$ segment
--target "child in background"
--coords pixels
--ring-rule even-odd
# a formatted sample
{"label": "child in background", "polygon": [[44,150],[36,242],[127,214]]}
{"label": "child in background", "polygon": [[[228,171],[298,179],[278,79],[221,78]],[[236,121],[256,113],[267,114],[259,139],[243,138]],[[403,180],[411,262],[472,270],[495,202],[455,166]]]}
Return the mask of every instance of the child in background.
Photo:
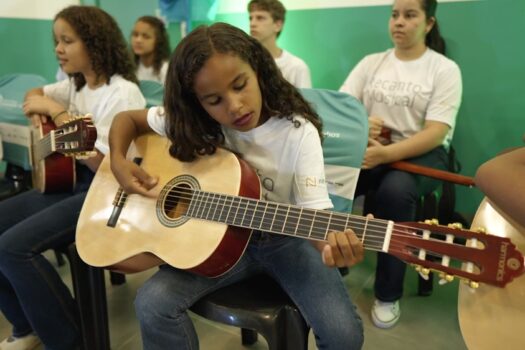
{"label": "child in background", "polygon": [[53,23],[53,34],[56,54],[62,69],[71,78],[28,91],[23,107],[24,113],[33,119],[34,124],[54,122],[57,126],[64,124],[71,116],[92,113],[98,136],[95,145],[96,157],[76,162],[76,186],[73,192],[42,194],[36,190],[31,190],[0,202],[0,304],[1,312],[13,326],[12,335],[0,343],[0,349],[32,349],[42,342],[46,349],[67,350],[78,348],[80,341],[78,310],[69,290],[51,264],[42,253],[47,250],[65,246],[74,242],[76,224],[87,190],[104,154],[108,152],[108,133],[111,122],[116,113],[132,108],[144,108],[145,101],[138,87],[133,64],[124,37],[114,19],[100,8],[84,6],[70,6],[57,13]]}
{"label": "child in background", "polygon": [[143,16],[138,19],[135,24],[131,36],[131,45],[137,69],[137,76],[139,80],[151,80],[164,84],[167,70],[170,52],[169,39],[164,23],[158,18],[151,16]]}
{"label": "child in background", "polygon": [[[324,179],[324,167],[321,143],[321,121],[315,112],[294,87],[283,78],[269,52],[256,40],[237,28],[223,23],[199,27],[182,40],[174,52],[168,71],[164,107],[120,113],[115,119],[110,132],[111,166],[113,173],[126,192],[146,195],[158,183],[156,178],[125,158],[130,143],[137,135],[153,130],[171,140],[170,155],[182,161],[191,161],[202,154],[213,154],[218,147],[226,147],[240,154],[257,172],[259,176],[273,182],[273,187],[263,188],[262,197],[274,202],[294,204],[315,209],[332,208]],[[205,294],[260,272],[268,273],[281,285],[298,307],[315,334],[318,349],[360,349],[363,343],[363,330],[361,321],[336,268],[355,264],[363,258],[363,246],[352,230],[343,232],[330,232],[327,242],[312,243],[307,240],[259,231],[254,232],[243,256],[231,270],[217,278],[206,278],[165,264],[139,291],[135,303],[136,312],[140,323],[144,349],[198,349],[198,339],[187,309]],[[307,179],[316,179],[315,186],[307,185]]]}
{"label": "child in background", "polygon": [[280,35],[284,27],[286,9],[280,1],[276,0],[251,0],[248,5],[249,18],[250,22],[250,35],[260,41],[263,46],[268,50],[274,59],[284,78],[297,88],[312,88],[310,72],[309,68],[303,60],[287,51],[277,46],[277,39]]}

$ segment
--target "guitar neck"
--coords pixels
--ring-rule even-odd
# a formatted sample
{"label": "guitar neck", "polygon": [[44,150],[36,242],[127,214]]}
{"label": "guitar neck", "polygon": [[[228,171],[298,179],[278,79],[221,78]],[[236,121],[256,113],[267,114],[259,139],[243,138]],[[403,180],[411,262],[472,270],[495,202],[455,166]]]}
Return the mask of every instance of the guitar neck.
{"label": "guitar neck", "polygon": [[50,136],[54,135],[52,130],[49,133],[45,135],[40,139],[33,144],[33,152],[34,160],[38,162],[46,158],[54,152],[54,144],[53,146],[54,138]]}
{"label": "guitar neck", "polygon": [[188,191],[188,193],[180,193],[181,197],[192,197],[185,215],[189,217],[228,224],[233,226],[321,241],[326,240],[329,232],[334,231],[344,231],[349,228],[353,230],[358,237],[362,241],[365,249],[387,251],[394,224],[390,221],[359,216],[323,210],[312,209],[291,205],[201,191]]}

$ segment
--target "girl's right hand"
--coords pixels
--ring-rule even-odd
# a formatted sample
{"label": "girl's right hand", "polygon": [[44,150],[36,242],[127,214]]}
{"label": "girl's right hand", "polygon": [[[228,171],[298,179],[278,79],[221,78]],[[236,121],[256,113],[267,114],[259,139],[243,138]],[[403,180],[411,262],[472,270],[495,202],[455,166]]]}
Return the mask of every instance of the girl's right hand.
{"label": "girl's right hand", "polygon": [[381,133],[382,128],[384,123],[382,119],[376,116],[369,116],[368,120],[369,126],[369,138],[376,139],[378,138]]}
{"label": "girl's right hand", "polygon": [[125,192],[129,194],[139,194],[148,197],[155,198],[157,195],[153,189],[158,183],[158,177],[151,176],[139,166],[135,163],[124,158],[119,159],[114,157],[111,160],[111,169],[116,179]]}

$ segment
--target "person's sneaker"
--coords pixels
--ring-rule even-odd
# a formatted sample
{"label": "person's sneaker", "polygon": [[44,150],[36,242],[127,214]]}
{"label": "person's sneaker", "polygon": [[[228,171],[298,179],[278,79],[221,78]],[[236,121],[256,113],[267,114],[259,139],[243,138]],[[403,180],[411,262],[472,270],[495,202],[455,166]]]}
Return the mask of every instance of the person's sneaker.
{"label": "person's sneaker", "polygon": [[0,344],[0,350],[30,350],[34,349],[41,344],[40,339],[33,333],[31,333],[22,337],[18,337],[10,336],[2,341]]}
{"label": "person's sneaker", "polygon": [[371,314],[373,323],[376,327],[385,329],[393,327],[396,324],[400,317],[400,313],[399,300],[392,302],[383,302],[376,299],[372,308]]}

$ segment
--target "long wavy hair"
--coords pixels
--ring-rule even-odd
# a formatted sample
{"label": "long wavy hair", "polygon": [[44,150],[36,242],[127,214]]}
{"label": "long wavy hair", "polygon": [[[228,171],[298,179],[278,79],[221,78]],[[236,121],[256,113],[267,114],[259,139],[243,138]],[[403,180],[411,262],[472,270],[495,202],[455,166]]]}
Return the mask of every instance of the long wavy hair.
{"label": "long wavy hair", "polygon": [[[163,62],[168,60],[171,52],[169,42],[169,36],[166,30],[164,23],[158,18],[151,16],[143,16],[138,18],[136,22],[142,22],[146,23],[151,26],[154,30],[155,39],[155,43],[153,51],[153,69],[155,74],[159,75]],[[138,65],[140,60],[140,56],[133,53],[135,65]]]}
{"label": "long wavy hair", "polygon": [[437,0],[420,0],[421,6],[425,13],[427,21],[434,16],[435,22],[432,28],[429,33],[427,33],[425,40],[425,45],[437,52],[446,55],[446,46],[444,38],[441,36],[438,23],[436,16],[437,4]]}
{"label": "long wavy hair", "polygon": [[[135,65],[127,48],[127,45],[123,35],[116,22],[111,16],[104,11],[96,7],[90,6],[69,6],[59,12],[55,17],[54,21],[62,19],[70,25],[82,41],[86,48],[87,53],[92,64],[92,67],[97,76],[97,80],[103,79],[105,83],[109,83],[109,79],[115,74],[119,74],[125,79],[138,84],[135,72]],[[79,91],[86,83],[84,75],[80,73],[71,74],[74,79],[76,90]]]}
{"label": "long wavy hair", "polygon": [[321,138],[322,123],[319,117],[294,86],[285,80],[269,52],[256,40],[237,28],[225,23],[216,23],[210,26],[201,26],[193,31],[179,43],[171,59],[167,74],[164,98],[164,104],[166,116],[166,132],[172,143],[169,154],[182,161],[192,161],[197,155],[213,154],[217,147],[224,144],[224,136],[221,129],[221,125],[210,116],[201,105],[194,90],[195,77],[210,57],[216,53],[235,55],[250,65],[256,74],[262,97],[262,108],[261,115],[272,117],[286,118],[298,128],[301,124],[293,120],[293,115],[302,115],[316,127]]}

